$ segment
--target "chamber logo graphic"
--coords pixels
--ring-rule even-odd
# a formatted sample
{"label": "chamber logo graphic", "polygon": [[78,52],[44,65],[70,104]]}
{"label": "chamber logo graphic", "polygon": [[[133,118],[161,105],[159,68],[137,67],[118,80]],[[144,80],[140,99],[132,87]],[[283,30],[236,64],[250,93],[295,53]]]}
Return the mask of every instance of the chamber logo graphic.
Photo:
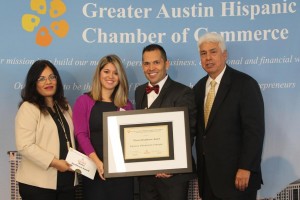
{"label": "chamber logo graphic", "polygon": [[[65,19],[61,19],[61,15],[62,17],[66,11],[66,7],[65,3],[61,0],[52,0],[48,6],[46,0],[30,0],[30,8],[34,14],[27,13],[22,16],[22,27],[25,31],[30,32],[36,32],[35,39],[37,45],[46,47],[50,45],[55,37],[63,38],[66,37],[69,31],[69,24]],[[47,14],[53,21],[51,22],[49,27],[43,25],[41,18]]]}

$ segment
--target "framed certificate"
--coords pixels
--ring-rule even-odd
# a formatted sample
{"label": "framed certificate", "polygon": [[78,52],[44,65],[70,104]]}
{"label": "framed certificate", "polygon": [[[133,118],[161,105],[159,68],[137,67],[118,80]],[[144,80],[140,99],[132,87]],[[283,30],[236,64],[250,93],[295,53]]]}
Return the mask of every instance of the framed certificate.
{"label": "framed certificate", "polygon": [[189,124],[188,111],[186,107],[174,107],[170,108],[163,108],[125,111],[105,112],[103,115],[103,152],[103,156],[105,173],[104,174],[106,178],[117,177],[153,175],[159,173],[187,173],[192,172],[191,146],[190,141]]}
{"label": "framed certificate", "polygon": [[173,138],[172,122],[164,122],[160,123],[139,124],[125,125],[120,125],[120,135],[123,154],[125,163],[134,162],[162,160],[170,160],[174,159]]}

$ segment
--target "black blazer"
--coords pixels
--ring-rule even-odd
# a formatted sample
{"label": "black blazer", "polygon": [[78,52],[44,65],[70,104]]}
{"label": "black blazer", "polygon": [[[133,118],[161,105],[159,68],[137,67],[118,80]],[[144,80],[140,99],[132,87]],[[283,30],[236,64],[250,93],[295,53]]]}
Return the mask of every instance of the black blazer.
{"label": "black blazer", "polygon": [[236,173],[239,168],[243,169],[250,170],[251,174],[248,188],[256,190],[260,188],[262,181],[261,170],[260,166],[265,128],[264,119],[264,107],[262,95],[258,83],[250,76],[227,66],[224,74],[222,78],[216,95],[206,129],[204,129],[204,108],[205,88],[208,75],[201,79],[193,88],[197,104],[198,117],[196,146],[197,152],[197,162],[200,185],[200,195],[202,190],[201,177],[203,173],[203,159],[205,156],[205,161],[207,173],[212,188],[215,194],[221,198],[234,196],[237,192],[235,185],[235,177]]}
{"label": "black blazer", "polygon": [[[192,89],[180,83],[174,81],[169,77],[168,77],[158,96],[149,108],[149,109],[154,108],[180,107],[188,107],[189,113],[189,122],[191,138],[191,144],[193,144],[194,139],[193,139],[196,133],[196,106],[194,100],[194,94]],[[135,97],[136,109],[142,109],[146,108],[142,106],[144,100],[147,102],[147,95],[145,89],[148,83],[146,83],[136,88]],[[180,181],[180,180],[184,181],[189,180],[196,177],[196,174],[192,173],[193,174],[182,174],[170,177],[175,181]],[[165,179],[160,179],[163,180]]]}

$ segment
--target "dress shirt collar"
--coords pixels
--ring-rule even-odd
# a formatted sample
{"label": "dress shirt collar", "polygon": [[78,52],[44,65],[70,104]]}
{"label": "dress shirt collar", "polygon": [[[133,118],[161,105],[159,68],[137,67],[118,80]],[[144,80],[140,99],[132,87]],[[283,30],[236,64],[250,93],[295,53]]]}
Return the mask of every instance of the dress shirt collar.
{"label": "dress shirt collar", "polygon": [[[216,86],[218,87],[220,83],[225,71],[227,66],[225,64],[225,66],[221,73],[214,79],[217,84]],[[210,88],[210,83],[212,80],[213,79],[209,76],[206,83],[206,88]]]}
{"label": "dress shirt collar", "polygon": [[[157,97],[160,93],[168,77],[168,76],[167,74],[164,78],[164,79],[161,80],[161,81],[156,84],[157,86],[158,84],[160,89],[159,90],[159,94],[158,92]],[[151,82],[148,82],[148,85],[152,87],[154,86],[149,83]],[[147,95],[154,93],[155,92],[152,92]]]}

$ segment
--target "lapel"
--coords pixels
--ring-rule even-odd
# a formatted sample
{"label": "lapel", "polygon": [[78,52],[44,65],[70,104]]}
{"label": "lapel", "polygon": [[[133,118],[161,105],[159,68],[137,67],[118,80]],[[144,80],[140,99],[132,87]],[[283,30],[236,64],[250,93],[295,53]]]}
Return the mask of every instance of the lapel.
{"label": "lapel", "polygon": [[[208,130],[213,120],[218,109],[222,103],[228,92],[230,88],[231,82],[231,74],[232,68],[231,68],[227,65],[226,69],[220,83],[216,96],[214,100],[213,104],[208,121],[207,125],[206,130]],[[202,112],[203,114],[204,116],[204,112]]]}
{"label": "lapel", "polygon": [[[204,106],[205,94],[206,84],[208,77],[208,75],[204,77],[199,84],[199,90],[198,94],[195,94],[197,99],[196,102],[197,103],[199,108],[200,108],[199,111],[201,114],[199,114],[200,121],[201,123],[201,127],[205,128],[203,127],[205,126],[204,123]],[[202,98],[197,98],[197,97],[201,97]]]}
{"label": "lapel", "polygon": [[161,89],[161,90],[158,96],[149,108],[160,108],[165,98],[170,98],[167,94],[169,91],[170,86],[171,86],[173,81],[172,81],[170,77],[168,77],[165,83]]}
{"label": "lapel", "polygon": [[146,89],[145,89],[148,83],[144,83],[146,84],[141,85],[141,87],[136,96],[136,109],[144,109],[143,106],[143,102],[144,100],[147,101]]}

